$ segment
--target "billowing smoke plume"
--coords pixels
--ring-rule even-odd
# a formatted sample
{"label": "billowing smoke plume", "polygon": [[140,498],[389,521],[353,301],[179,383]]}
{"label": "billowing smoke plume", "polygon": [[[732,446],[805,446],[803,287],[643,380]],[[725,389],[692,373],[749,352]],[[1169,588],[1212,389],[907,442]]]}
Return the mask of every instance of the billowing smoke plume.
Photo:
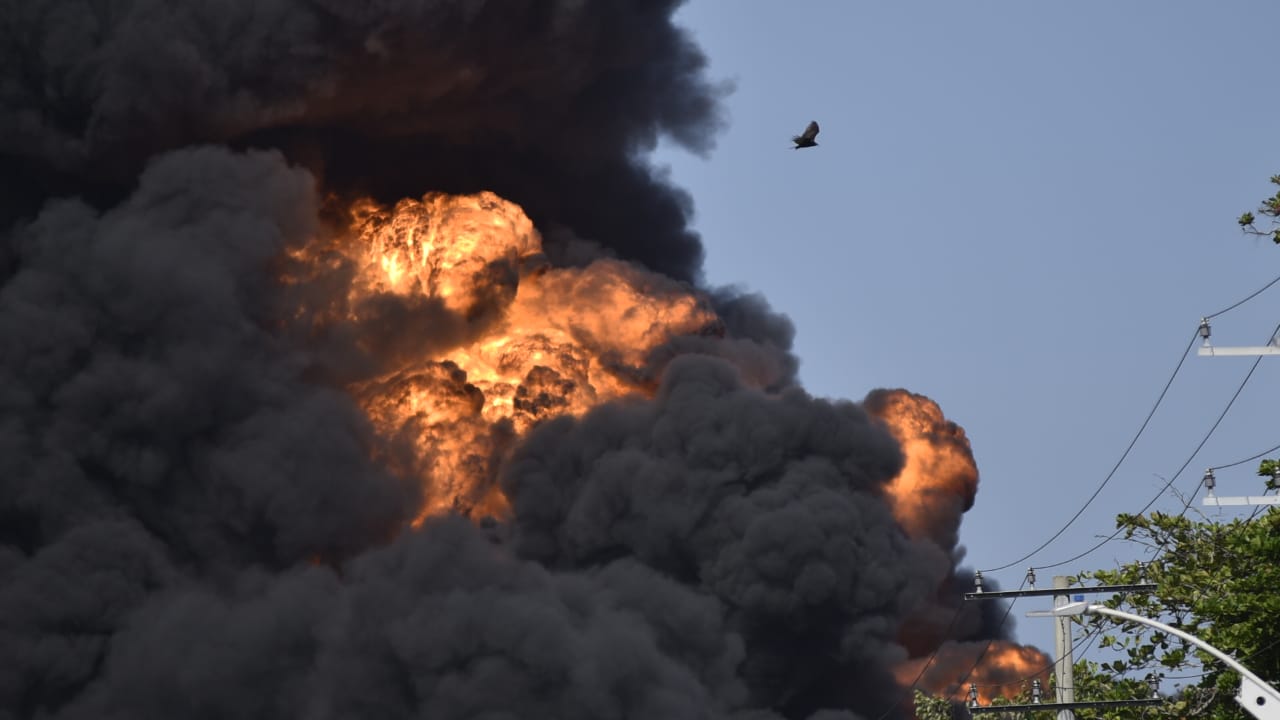
{"label": "billowing smoke plume", "polygon": [[[670,21],[674,2],[497,2],[285,0],[181,2],[0,1],[0,539],[0,718],[301,717],[901,717],[896,678],[941,645],[946,664],[1000,632],[988,611],[959,612],[958,518],[972,504],[977,478],[963,433],[927,399],[901,391],[873,393],[864,404],[816,399],[796,386],[791,324],[755,296],[697,287],[702,249],[689,227],[689,199],[654,173],[642,158],[661,134],[703,151],[720,121],[720,88],[705,77],[703,56]],[[504,238],[492,253],[477,243],[491,231]]]}
{"label": "billowing smoke plume", "polygon": [[669,21],[676,0],[504,1],[389,0],[373,3],[338,0],[206,0],[178,3],[155,0],[102,3],[89,0],[4,0],[0,5],[0,184],[12,212],[39,206],[50,193],[74,193],[111,203],[130,192],[144,163],[160,152],[197,143],[280,148],[319,176],[327,192],[360,193],[391,202],[430,190],[451,193],[491,191],[522,206],[565,255],[580,241],[599,243],[676,279],[692,280],[699,272],[703,250],[688,226],[690,199],[654,174],[640,158],[663,134],[694,150],[706,150],[720,121],[720,88],[705,79],[703,54]]}

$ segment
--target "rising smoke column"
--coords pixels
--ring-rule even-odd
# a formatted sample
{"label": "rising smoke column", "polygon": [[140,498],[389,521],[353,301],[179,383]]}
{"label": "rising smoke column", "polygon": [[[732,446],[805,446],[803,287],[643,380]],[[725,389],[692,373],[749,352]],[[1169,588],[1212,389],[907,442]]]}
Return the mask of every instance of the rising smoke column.
{"label": "rising smoke column", "polygon": [[[1022,646],[1013,641],[1014,623],[1005,604],[990,601],[966,603],[962,595],[974,589],[973,574],[960,566],[964,550],[957,545],[961,515],[972,506],[977,492],[978,471],[968,439],[962,427],[947,419],[935,401],[904,389],[871,391],[863,402],[868,412],[882,420],[906,453],[906,464],[887,486],[897,520],[911,537],[930,540],[935,550],[948,554],[953,571],[917,604],[911,616],[901,626],[897,639],[912,658],[894,669],[901,685],[911,685],[956,701],[967,701],[969,684],[975,684],[984,705],[999,696],[1010,697],[1027,690],[1026,679],[1039,676],[1046,683],[1051,660],[1036,648]],[[988,581],[989,590],[1000,589]]]}
{"label": "rising smoke column", "polygon": [[706,80],[704,56],[669,20],[678,0],[459,2],[417,0],[353,3],[343,0],[210,0],[192,3],[138,0],[103,5],[89,0],[5,0],[0,5],[0,185],[8,199],[1,220],[33,211],[51,194],[79,194],[109,204],[128,194],[149,157],[196,142],[279,148],[320,176],[327,192],[358,193],[389,203],[430,190],[453,193],[491,191],[520,205],[568,258],[581,242],[597,243],[677,279],[692,280],[700,273],[702,247],[688,225],[691,199],[659,178],[640,157],[664,135],[695,151],[706,151],[722,118],[718,100],[726,89]]}
{"label": "rising smoke column", "polygon": [[[879,715],[892,699],[892,669],[910,657],[900,634],[955,572],[951,546],[901,523],[890,487],[907,460],[891,429],[857,404],[817,400],[795,387],[790,324],[756,297],[696,289],[702,250],[688,226],[689,198],[657,178],[641,157],[662,134],[704,151],[721,115],[699,51],[669,22],[674,2],[455,3],[400,0],[362,6],[335,0],[189,3],[0,1],[0,234],[0,717],[404,717],[547,716],[802,717],[825,708]],[[487,398],[473,368],[413,363],[460,349],[506,321],[523,288],[609,266],[630,286],[689,296],[712,322],[682,325],[608,371],[629,390],[592,409],[511,425],[484,472],[511,503],[512,516],[483,530],[453,514],[418,516],[431,497],[420,478],[422,434],[387,433],[368,397],[392,373],[408,366],[464,403]],[[363,238],[349,214],[369,219],[407,199],[484,190],[517,204],[539,235],[545,263],[484,264],[488,290],[463,308],[445,299],[375,292],[352,318],[327,318],[357,277],[346,261],[298,275],[296,258],[337,238]],[[563,380],[528,370],[515,388],[563,388]],[[433,484],[458,477],[428,466]],[[549,408],[535,392],[523,407]]]}
{"label": "rising smoke column", "polygon": [[758,703],[799,717],[823,707],[883,708],[893,703],[887,669],[902,652],[893,639],[900,621],[946,570],[945,559],[925,544],[911,541],[894,521],[883,486],[901,469],[902,457],[890,434],[856,405],[816,400],[796,388],[773,396],[748,387],[727,365],[697,356],[673,361],[655,402],[601,407],[580,421],[561,419],[540,427],[511,461],[505,483],[515,509],[518,553],[551,567],[603,567],[619,558],[632,558],[719,598],[730,626],[744,636],[748,655],[742,669]]}

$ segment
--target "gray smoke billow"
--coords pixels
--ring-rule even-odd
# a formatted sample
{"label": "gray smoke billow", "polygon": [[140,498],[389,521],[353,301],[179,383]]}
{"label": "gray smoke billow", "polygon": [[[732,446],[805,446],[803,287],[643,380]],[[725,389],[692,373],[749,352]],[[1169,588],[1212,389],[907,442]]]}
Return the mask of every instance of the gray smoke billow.
{"label": "gray smoke billow", "polygon": [[520,204],[551,238],[565,231],[604,244],[663,273],[686,280],[698,275],[703,250],[688,224],[690,199],[652,172],[640,158],[664,134],[694,150],[706,150],[721,119],[718,99],[725,89],[706,81],[702,53],[670,22],[673,0],[457,2],[409,0],[354,4],[345,0],[205,0],[177,3],[155,0],[103,3],[87,0],[2,0],[0,6],[0,179],[10,216],[39,206],[49,194],[79,193],[110,204],[128,193],[149,157],[197,142],[280,148],[322,178],[326,191],[367,193],[391,201],[433,190],[456,193],[489,190]]}
{"label": "gray smoke billow", "polygon": [[207,0],[185,3],[0,0],[0,611],[0,718],[877,717],[901,698],[889,669],[919,649],[903,646],[904,624],[955,605],[956,549],[909,537],[895,522],[883,490],[904,460],[890,432],[858,404],[815,399],[796,386],[791,324],[754,295],[707,291],[724,324],[721,335],[678,338],[655,351],[658,393],[543,424],[514,449],[500,472],[515,518],[499,528],[443,517],[408,530],[419,499],[416,484],[387,469],[402,448],[375,433],[353,400],[330,382],[333,368],[359,366],[388,329],[409,326],[427,348],[461,341],[471,322],[437,307],[388,307],[375,325],[316,341],[292,331],[288,311],[308,291],[278,282],[278,258],[326,232],[323,207],[330,195],[398,196],[491,190],[523,206],[548,238],[551,261],[570,264],[602,251],[687,282],[700,279],[701,245],[689,226],[690,199],[647,167],[643,154],[664,134],[697,151],[709,149],[725,88],[706,79],[704,56],[670,20],[677,2]]}

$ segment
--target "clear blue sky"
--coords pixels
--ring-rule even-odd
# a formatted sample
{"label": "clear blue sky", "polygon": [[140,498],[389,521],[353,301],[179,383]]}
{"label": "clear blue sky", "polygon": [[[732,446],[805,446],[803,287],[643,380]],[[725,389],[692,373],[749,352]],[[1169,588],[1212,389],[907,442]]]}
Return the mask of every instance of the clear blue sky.
{"label": "clear blue sky", "polygon": [[[797,325],[802,382],[815,395],[860,399],[874,387],[903,387],[933,397],[970,437],[982,476],[978,497],[961,530],[969,565],[983,570],[1010,562],[1044,542],[1082,506],[1121,456],[1186,348],[1202,316],[1227,307],[1280,274],[1280,246],[1240,234],[1233,219],[1274,190],[1267,178],[1280,172],[1280,97],[1275,88],[1275,28],[1280,27],[1280,2],[849,2],[840,0],[782,3],[694,0],[679,15],[710,57],[713,75],[737,83],[728,103],[730,125],[705,159],[665,145],[653,158],[694,196],[710,281],[760,291]],[[994,575],[1006,588],[1017,588],[1028,566],[1070,559],[1112,532],[1117,512],[1138,512],[1183,465],[1236,391],[1253,359],[1196,357],[1193,350],[1137,446],[1097,499],[1063,535],[1031,560]],[[1280,358],[1264,359],[1229,413],[1173,487],[1192,492],[1206,467],[1227,464],[1280,443],[1273,405],[1280,378]],[[1262,345],[1280,319],[1280,286],[1213,322],[1213,340],[1220,345]],[[1080,561],[1039,573],[1042,586],[1054,575],[1113,565],[1137,557],[1135,548],[1115,541]],[[1259,494],[1263,486],[1250,463],[1217,473],[1219,495]],[[1022,617],[1048,604],[1026,601],[1015,608],[1019,639],[1053,649],[1048,621]],[[816,150],[792,151],[789,140],[812,118],[823,126]],[[1168,492],[1152,507],[1177,512],[1184,503]]]}

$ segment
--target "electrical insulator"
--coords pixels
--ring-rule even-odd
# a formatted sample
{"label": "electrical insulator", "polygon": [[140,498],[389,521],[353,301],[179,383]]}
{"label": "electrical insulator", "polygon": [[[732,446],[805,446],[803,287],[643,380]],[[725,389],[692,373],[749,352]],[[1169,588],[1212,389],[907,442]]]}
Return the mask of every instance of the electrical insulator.
{"label": "electrical insulator", "polygon": [[1034,567],[1029,567],[1027,571],[1026,581],[1029,586],[1033,589],[1035,589],[1036,576]]}
{"label": "electrical insulator", "polygon": [[1147,679],[1147,683],[1150,689],[1151,697],[1154,698],[1158,697],[1159,685],[1159,679],[1154,675],[1148,675]]}
{"label": "electrical insulator", "polygon": [[1209,323],[1207,318],[1202,318],[1198,331],[1201,338],[1207,342],[1209,340],[1211,332]]}
{"label": "electrical insulator", "polygon": [[974,578],[975,592],[980,593],[984,592],[982,579],[982,575],[981,571],[975,571]]}
{"label": "electrical insulator", "polygon": [[1032,684],[1032,703],[1039,704],[1042,702],[1042,682],[1038,679],[1033,679]]}
{"label": "electrical insulator", "polygon": [[970,684],[968,694],[970,707],[978,707],[978,692],[976,684]]}
{"label": "electrical insulator", "polygon": [[1212,468],[1210,468],[1205,471],[1203,478],[1203,482],[1206,488],[1210,492],[1214,491],[1216,484],[1215,476]]}

